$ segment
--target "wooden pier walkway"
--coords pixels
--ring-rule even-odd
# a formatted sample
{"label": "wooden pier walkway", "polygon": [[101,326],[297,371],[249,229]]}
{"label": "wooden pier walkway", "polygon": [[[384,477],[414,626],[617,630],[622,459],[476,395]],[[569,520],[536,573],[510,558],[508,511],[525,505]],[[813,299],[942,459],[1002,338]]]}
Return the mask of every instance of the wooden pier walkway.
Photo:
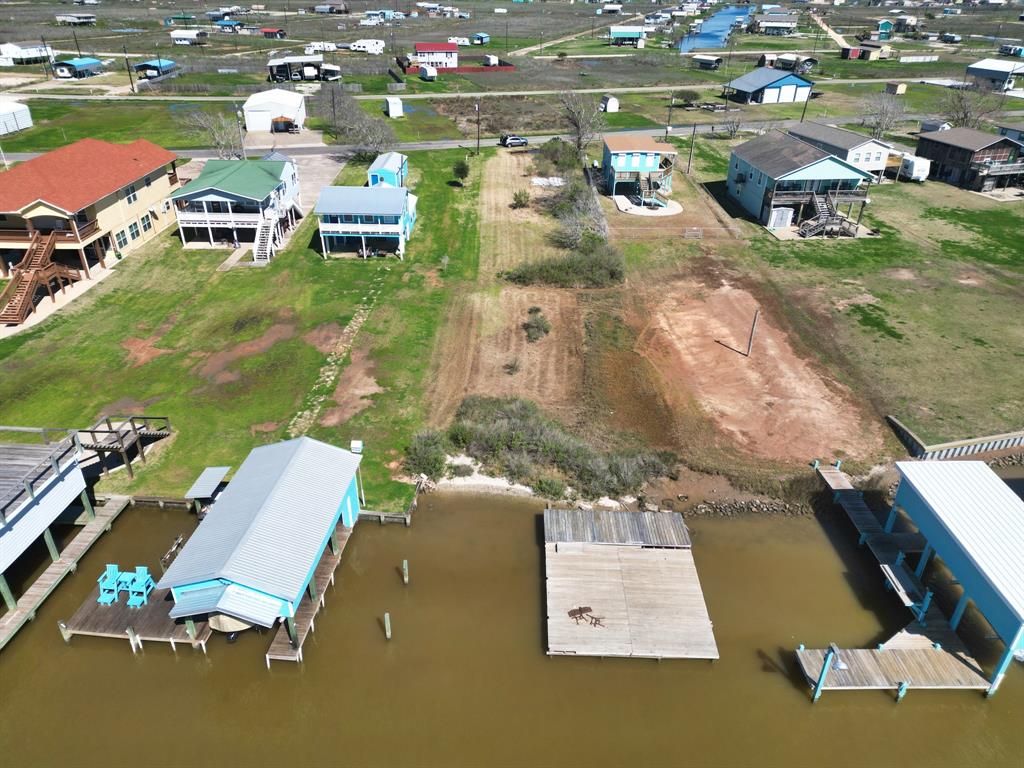
{"label": "wooden pier walkway", "polygon": [[67,575],[75,571],[79,561],[104,532],[110,530],[112,523],[129,504],[128,496],[111,496],[106,503],[95,507],[95,518],[87,523],[64,548],[55,562],[51,563],[18,600],[15,609],[0,617],[0,650],[8,643],[24,624],[34,619],[39,607]]}
{"label": "wooden pier walkway", "polygon": [[931,593],[905,564],[905,554],[923,551],[925,540],[919,533],[889,533],[866,503],[861,493],[855,489],[848,476],[835,466],[818,466],[817,472],[856,528],[860,543],[868,547],[878,561],[885,580],[901,601],[914,615],[914,621],[876,649],[841,649],[833,645],[823,649],[805,649],[802,645],[796,652],[798,662],[817,699],[824,690],[896,690],[899,699],[910,689],[933,689],[987,690],[990,686],[979,663],[972,656],[941,611],[931,605]]}
{"label": "wooden pier walkway", "polygon": [[315,630],[315,618],[319,611],[325,604],[325,594],[327,586],[334,584],[335,572],[341,561],[343,553],[353,530],[339,523],[336,529],[337,553],[333,553],[330,548],[325,551],[314,572],[312,582],[315,586],[315,599],[311,598],[309,592],[304,594],[294,617],[295,628],[298,641],[297,645],[293,645],[286,625],[282,622],[265,656],[268,670],[271,660],[289,661],[299,663],[303,660],[302,648],[308,635]]}

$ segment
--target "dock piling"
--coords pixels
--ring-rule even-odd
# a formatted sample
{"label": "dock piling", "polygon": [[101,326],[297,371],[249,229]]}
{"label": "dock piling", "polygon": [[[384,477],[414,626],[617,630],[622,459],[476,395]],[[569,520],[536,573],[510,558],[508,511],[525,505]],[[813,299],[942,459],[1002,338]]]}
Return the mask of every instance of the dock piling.
{"label": "dock piling", "polygon": [[896,701],[899,702],[904,698],[908,689],[908,684],[905,682],[900,682],[897,691],[896,697]]}
{"label": "dock piling", "polygon": [[57,622],[57,624],[60,632],[65,643],[69,643],[72,637],[72,633],[68,629],[65,621],[61,620]]}
{"label": "dock piling", "polygon": [[408,585],[410,581],[409,574],[409,564],[407,559],[404,559],[402,565],[402,570],[403,584]]}
{"label": "dock piling", "polygon": [[831,642],[825,655],[821,670],[814,688],[813,697],[812,701],[816,703],[819,699],[828,673],[837,654],[837,646]]}
{"label": "dock piling", "polygon": [[392,636],[391,621],[389,612],[385,612],[384,617],[384,621],[385,635],[387,640],[390,640]]}

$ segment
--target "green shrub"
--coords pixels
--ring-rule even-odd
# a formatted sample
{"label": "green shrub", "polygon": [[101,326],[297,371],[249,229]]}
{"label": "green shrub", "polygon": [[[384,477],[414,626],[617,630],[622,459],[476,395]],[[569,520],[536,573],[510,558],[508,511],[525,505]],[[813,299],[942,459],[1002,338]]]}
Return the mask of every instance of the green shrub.
{"label": "green shrub", "polygon": [[580,164],[575,148],[570,143],[558,138],[554,138],[539,146],[536,151],[537,156],[562,174],[566,174],[578,169]]}
{"label": "green shrub", "polygon": [[546,476],[542,476],[533,479],[530,484],[534,491],[541,496],[555,501],[559,500],[564,496],[566,489],[565,484],[556,478]]}
{"label": "green shrub", "polygon": [[448,441],[444,433],[434,430],[424,430],[415,435],[406,450],[405,467],[408,472],[414,475],[423,474],[435,480],[445,475],[448,449]]}
{"label": "green shrub", "polygon": [[597,245],[585,244],[586,249],[521,265],[510,271],[503,273],[503,277],[513,283],[525,286],[538,284],[567,288],[604,288],[621,283],[625,276],[625,262],[621,252],[601,240]]}
{"label": "green shrub", "polygon": [[524,189],[514,191],[511,208],[516,209],[521,209],[529,207],[531,199],[529,191]]}
{"label": "green shrub", "polygon": [[466,477],[471,476],[474,472],[473,466],[463,463],[449,465],[449,472],[452,477]]}
{"label": "green shrub", "polygon": [[670,453],[641,450],[602,452],[566,431],[561,425],[545,416],[533,402],[516,398],[498,398],[472,395],[463,401],[448,432],[448,438],[454,448],[473,457],[492,470],[537,489],[539,482],[550,491],[555,487],[543,484],[551,480],[549,474],[537,472],[540,467],[553,469],[582,494],[592,498],[636,493],[647,480],[673,472],[676,458]]}
{"label": "green shrub", "polygon": [[464,183],[465,179],[469,177],[470,169],[468,163],[463,159],[459,159],[454,164],[452,170],[453,175],[460,185]]}
{"label": "green shrub", "polygon": [[521,325],[526,334],[527,342],[534,343],[550,333],[551,327],[549,321],[539,311],[535,313],[531,312],[527,321]]}

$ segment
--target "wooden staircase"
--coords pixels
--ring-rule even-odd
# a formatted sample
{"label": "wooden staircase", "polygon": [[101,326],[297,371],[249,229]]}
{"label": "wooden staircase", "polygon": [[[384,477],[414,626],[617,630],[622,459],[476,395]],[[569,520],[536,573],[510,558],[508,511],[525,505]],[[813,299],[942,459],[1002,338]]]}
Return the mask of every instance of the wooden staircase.
{"label": "wooden staircase", "polygon": [[44,236],[36,232],[24,257],[13,269],[11,282],[0,295],[0,324],[19,325],[35,310],[35,297],[39,288],[44,288],[52,295],[51,282],[56,279],[59,289],[63,291],[66,283],[70,284],[82,279],[80,271],[60,264],[53,261],[57,233]]}
{"label": "wooden staircase", "polygon": [[815,210],[815,217],[806,220],[799,226],[798,233],[801,237],[810,237],[822,234],[829,237],[844,236],[855,236],[855,228],[849,220],[835,208],[834,200],[827,195],[823,198],[816,193],[812,193],[811,200]]}
{"label": "wooden staircase", "polygon": [[261,221],[256,233],[253,254],[253,258],[254,262],[268,262],[274,255],[275,248],[274,243],[274,232],[275,222],[269,219],[265,219]]}

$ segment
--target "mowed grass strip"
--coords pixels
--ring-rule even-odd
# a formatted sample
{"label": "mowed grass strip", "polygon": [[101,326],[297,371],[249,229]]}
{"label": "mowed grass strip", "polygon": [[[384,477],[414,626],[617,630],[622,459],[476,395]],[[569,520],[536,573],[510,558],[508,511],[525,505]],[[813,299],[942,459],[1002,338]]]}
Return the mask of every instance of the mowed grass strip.
{"label": "mowed grass strip", "polygon": [[[170,232],[121,262],[114,274],[64,310],[33,329],[0,342],[0,423],[15,425],[87,425],[105,411],[150,413],[169,416],[177,434],[138,469],[133,482],[120,472],[103,482],[102,489],[166,495],[181,494],[205,466],[223,464],[237,467],[252,447],[285,438],[289,421],[305,404],[326,359],[310,332],[341,331],[364,301],[371,281],[383,274],[383,290],[356,343],[366,345],[383,393],[374,396],[372,406],[341,427],[315,427],[310,434],[343,446],[351,436],[367,440],[364,474],[369,507],[397,510],[411,498],[411,487],[394,481],[387,466],[426,419],[423,392],[432,347],[448,294],[464,280],[475,278],[480,247],[476,212],[480,178],[476,160],[465,187],[450,186],[452,164],[462,151],[410,153],[410,163],[418,174],[419,220],[405,260],[322,259],[315,251],[315,219],[304,221],[288,246],[267,268],[215,271],[228,252],[183,249]],[[366,168],[343,171],[347,183],[355,183]]]}
{"label": "mowed grass strip", "polygon": [[188,102],[183,98],[182,102],[155,102],[114,100],[68,101],[32,100],[28,101],[35,126],[3,140],[4,150],[8,152],[29,152],[50,150],[84,138],[93,138],[114,142],[130,142],[142,137],[159,145],[174,149],[184,149],[208,146],[209,139],[190,130],[185,126],[184,116],[190,111],[220,112],[233,115],[235,108],[231,103],[203,102]]}

